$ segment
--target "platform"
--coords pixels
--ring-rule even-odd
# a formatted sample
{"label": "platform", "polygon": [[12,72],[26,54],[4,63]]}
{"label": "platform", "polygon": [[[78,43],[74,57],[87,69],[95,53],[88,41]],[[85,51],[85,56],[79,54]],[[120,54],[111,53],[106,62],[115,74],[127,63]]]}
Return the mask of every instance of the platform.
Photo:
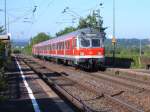
{"label": "platform", "polygon": [[[65,102],[42,80],[28,67],[22,62],[19,62],[20,65],[23,73],[28,84],[30,89],[31,89],[34,96],[36,100],[39,107],[40,112],[73,112],[72,108]],[[21,73],[17,66],[15,59],[13,59],[13,63],[6,74],[7,75],[9,76],[9,81],[8,79],[9,85],[9,89],[6,95],[9,99],[9,100],[2,103],[1,101],[0,106],[0,111],[3,112],[38,112],[33,108],[33,104],[32,99],[31,99],[29,94],[32,94],[28,92],[26,85],[25,85],[21,76]]]}

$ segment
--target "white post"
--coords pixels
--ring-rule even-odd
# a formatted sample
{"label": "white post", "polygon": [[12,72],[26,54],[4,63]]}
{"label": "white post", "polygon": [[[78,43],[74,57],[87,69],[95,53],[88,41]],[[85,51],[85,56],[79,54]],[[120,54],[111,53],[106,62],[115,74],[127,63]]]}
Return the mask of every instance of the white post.
{"label": "white post", "polygon": [[140,42],[139,55],[139,67],[141,67],[141,55],[142,57],[141,52],[142,52],[141,49],[142,49],[141,46],[141,40],[140,38]]}

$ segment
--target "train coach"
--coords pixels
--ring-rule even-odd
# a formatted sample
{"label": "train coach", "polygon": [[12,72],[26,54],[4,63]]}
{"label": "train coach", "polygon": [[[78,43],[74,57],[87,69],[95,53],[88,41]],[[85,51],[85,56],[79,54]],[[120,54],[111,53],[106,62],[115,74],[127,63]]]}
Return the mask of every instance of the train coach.
{"label": "train coach", "polygon": [[104,62],[104,44],[105,34],[98,31],[98,30],[91,28],[84,28],[64,35],[39,43],[33,46],[32,51],[33,55],[35,56],[47,58],[54,60],[57,60],[57,62],[62,62],[66,64],[71,64],[71,65],[83,67],[87,69],[99,68],[102,67],[102,66]]}

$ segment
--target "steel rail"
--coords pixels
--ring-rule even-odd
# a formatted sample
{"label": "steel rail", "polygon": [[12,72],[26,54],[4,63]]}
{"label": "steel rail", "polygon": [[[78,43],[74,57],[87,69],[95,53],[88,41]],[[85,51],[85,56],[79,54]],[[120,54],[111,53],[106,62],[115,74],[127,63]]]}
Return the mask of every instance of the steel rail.
{"label": "steel rail", "polygon": [[[88,89],[100,95],[101,97],[102,95],[106,98],[107,98],[113,102],[118,103],[118,104],[123,106],[131,111],[136,112],[145,112],[143,110],[139,109],[136,107],[127,103],[128,102],[125,102],[117,98],[113,97],[112,96],[105,93],[100,92],[96,89],[91,88],[85,84],[80,82],[76,80],[74,80],[66,76],[66,72],[65,74],[63,73],[61,73],[62,76],[67,78],[68,79],[73,81],[77,83],[83,87]],[[48,68],[45,66],[48,70],[50,68]],[[92,86],[94,85],[89,84]],[[59,86],[55,86],[58,87],[59,89]],[[135,87],[134,85],[133,87]],[[77,101],[79,101],[78,99]]]}
{"label": "steel rail", "polygon": [[[59,85],[55,83],[46,76],[41,72],[33,67],[32,65],[27,62],[28,61],[23,59],[23,62],[27,65],[36,73],[41,77],[39,78],[42,78],[45,82],[46,80],[46,83],[50,85],[50,86],[56,90],[61,94],[64,96],[73,104],[80,110],[84,111],[85,112],[99,112],[99,111],[95,111],[93,110],[89,107],[80,99],[74,96],[63,88],[59,86]],[[100,111],[102,112],[107,112],[105,111]]]}

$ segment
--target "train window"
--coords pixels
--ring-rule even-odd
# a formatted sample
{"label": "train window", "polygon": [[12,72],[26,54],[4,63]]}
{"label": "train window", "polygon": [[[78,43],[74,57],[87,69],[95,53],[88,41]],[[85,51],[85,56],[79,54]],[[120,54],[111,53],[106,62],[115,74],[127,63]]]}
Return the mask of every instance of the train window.
{"label": "train window", "polygon": [[64,48],[64,42],[62,42],[62,51]]}
{"label": "train window", "polygon": [[67,42],[65,40],[65,49],[67,49]]}
{"label": "train window", "polygon": [[53,43],[52,48],[53,46],[53,50],[55,50],[55,45]]}
{"label": "train window", "polygon": [[100,43],[101,41],[100,45],[102,46],[99,47],[104,47],[104,39],[101,39]]}
{"label": "train window", "polygon": [[49,44],[49,50],[51,50],[51,46]]}
{"label": "train window", "polygon": [[57,50],[59,50],[59,43],[57,43]]}
{"label": "train window", "polygon": [[61,41],[59,44],[59,50],[61,50]]}
{"label": "train window", "polygon": [[70,42],[68,40],[68,49],[70,49]]}
{"label": "train window", "polygon": [[100,47],[100,39],[92,39],[92,47]]}
{"label": "train window", "polygon": [[53,50],[53,45],[51,45],[51,50]]}
{"label": "train window", "polygon": [[66,49],[68,49],[68,42],[66,40]]}
{"label": "train window", "polygon": [[55,50],[55,48],[53,47],[55,47],[53,43],[52,45],[52,49]]}
{"label": "train window", "polygon": [[57,44],[55,42],[54,47],[55,51],[57,48]]}
{"label": "train window", "polygon": [[60,50],[60,43],[58,43],[58,50]]}
{"label": "train window", "polygon": [[62,41],[60,44],[60,48],[62,51]]}
{"label": "train window", "polygon": [[90,40],[85,39],[81,39],[81,42],[80,43],[82,47],[90,47]]}
{"label": "train window", "polygon": [[59,50],[59,43],[56,44],[56,49]]}
{"label": "train window", "polygon": [[49,50],[51,50],[51,45],[49,45]]}
{"label": "train window", "polygon": [[58,43],[59,47],[59,51],[61,48],[61,43]]}
{"label": "train window", "polygon": [[68,49],[69,49],[69,41],[66,41],[65,44],[65,48]]}
{"label": "train window", "polygon": [[61,50],[61,41],[59,44],[59,50]]}
{"label": "train window", "polygon": [[63,42],[61,42],[61,50],[63,50]]}
{"label": "train window", "polygon": [[75,39],[74,38],[72,45],[73,48],[75,48],[77,43],[76,44],[77,40]]}
{"label": "train window", "polygon": [[61,43],[59,43],[59,50],[61,50]]}

